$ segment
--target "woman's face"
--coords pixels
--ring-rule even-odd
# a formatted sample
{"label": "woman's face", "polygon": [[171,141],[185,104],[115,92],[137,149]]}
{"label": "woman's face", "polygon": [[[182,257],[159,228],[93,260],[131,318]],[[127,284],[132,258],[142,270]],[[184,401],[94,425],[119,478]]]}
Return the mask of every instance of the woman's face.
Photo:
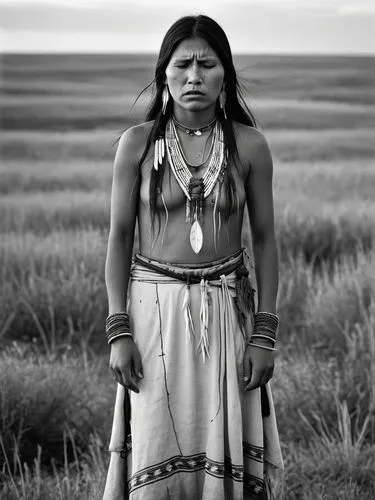
{"label": "woman's face", "polygon": [[224,78],[224,69],[220,60],[215,52],[207,42],[203,39],[198,37],[183,40],[177,47],[172,55],[166,70],[166,81],[175,106],[191,111],[202,111],[215,105],[223,86]]}

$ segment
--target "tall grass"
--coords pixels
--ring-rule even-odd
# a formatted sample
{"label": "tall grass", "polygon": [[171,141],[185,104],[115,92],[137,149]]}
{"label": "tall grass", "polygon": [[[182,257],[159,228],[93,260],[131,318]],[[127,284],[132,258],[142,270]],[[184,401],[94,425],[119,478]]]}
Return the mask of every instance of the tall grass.
{"label": "tall grass", "polygon": [[3,196],[0,200],[0,232],[7,233],[24,233],[31,230],[34,234],[45,235],[55,231],[70,230],[83,230],[92,228],[104,230],[109,229],[109,207],[110,201],[109,192],[98,190],[89,192],[76,190],[66,190],[55,192],[15,193]]}
{"label": "tall grass", "polygon": [[[0,151],[2,158],[12,161],[11,167],[22,160],[29,165],[40,160],[45,160],[51,162],[55,162],[60,165],[67,161],[88,160],[94,159],[98,161],[108,160],[113,160],[115,150],[113,146],[116,141],[120,136],[122,131],[127,128],[125,124],[116,130],[108,131],[102,129],[86,131],[67,131],[63,132],[49,131],[2,131],[3,142],[0,145]],[[54,165],[48,164],[47,166],[55,171]]]}
{"label": "tall grass", "polygon": [[[292,265],[282,275],[279,310],[283,320],[280,335],[280,352],[273,387],[277,409],[278,423],[286,465],[286,477],[278,482],[278,498],[285,500],[305,498],[310,499],[370,499],[375,483],[373,464],[375,425],[375,304],[373,300],[375,285],[368,272],[374,267],[370,257],[363,254],[355,263],[350,258],[338,266],[334,274],[323,270],[319,275],[301,261]],[[55,350],[45,358],[32,354],[36,348],[15,344],[3,357],[0,388],[1,393],[2,435],[8,436],[3,446],[9,465],[3,460],[3,470],[8,478],[4,491],[20,492],[13,498],[22,498],[22,489],[39,488],[40,494],[31,498],[47,498],[53,488],[59,488],[59,498],[100,498],[108,456],[106,450],[111,422],[114,385],[110,380],[105,360],[89,353],[85,358]],[[53,458],[52,471],[43,482],[37,477],[47,473],[44,464],[48,464],[48,457]],[[93,466],[99,461],[98,473],[93,477]],[[341,303],[341,296],[350,298],[350,308],[344,298]],[[34,448],[22,444],[32,441]],[[38,455],[37,445],[43,443]],[[306,287],[296,286],[303,281]],[[291,291],[285,295],[285,286]]]}
{"label": "tall grass", "polygon": [[94,192],[99,190],[109,193],[112,179],[112,164],[109,162],[101,162],[99,161],[91,162],[74,161],[68,162],[60,160],[55,162],[47,161],[18,160],[3,162],[0,168],[1,177],[0,190],[0,194],[5,195],[20,193],[37,193],[56,194],[60,190],[64,195],[69,191]]}
{"label": "tall grass", "polygon": [[[9,500],[47,500],[54,498],[61,500],[101,500],[105,482],[105,474],[108,463],[106,456],[103,452],[101,441],[97,439],[95,435],[90,436],[87,453],[79,454],[76,449],[74,437],[68,427],[63,433],[63,439],[64,457],[62,467],[57,466],[52,461],[52,473],[45,470],[41,461],[42,448],[38,446],[38,452],[32,464],[22,463],[19,453],[16,449],[11,460],[7,457],[6,463],[3,468],[7,473],[5,477],[10,479],[6,482],[0,483],[0,497]],[[70,457],[67,451],[69,448],[73,451],[74,459]],[[2,444],[0,437],[0,445]]]}
{"label": "tall grass", "polygon": [[[66,346],[66,352],[58,357],[56,352],[51,353],[46,357],[40,356],[40,352],[24,344],[15,343],[1,354],[0,372],[1,410],[1,435],[2,445],[8,457],[16,453],[22,463],[32,464],[40,445],[41,449],[40,462],[49,466],[52,458],[57,466],[62,464],[65,452],[72,458],[74,454],[72,448],[67,450],[63,440],[64,432],[68,428],[74,439],[75,450],[80,454],[87,453],[91,435],[96,433],[98,440],[105,442],[109,430],[108,411],[114,397],[114,384],[110,377],[107,359],[96,357],[94,364],[90,359],[90,355],[84,351],[77,355]],[[0,460],[0,468],[5,464],[4,454]]]}
{"label": "tall grass", "polygon": [[34,341],[43,346],[45,351],[52,351],[62,344],[96,344],[96,339],[101,342],[107,305],[104,280],[105,236],[97,231],[55,232],[43,238],[29,232],[24,234],[8,234],[5,242],[1,241],[0,257],[2,276],[0,323],[2,338],[17,339],[24,341]]}

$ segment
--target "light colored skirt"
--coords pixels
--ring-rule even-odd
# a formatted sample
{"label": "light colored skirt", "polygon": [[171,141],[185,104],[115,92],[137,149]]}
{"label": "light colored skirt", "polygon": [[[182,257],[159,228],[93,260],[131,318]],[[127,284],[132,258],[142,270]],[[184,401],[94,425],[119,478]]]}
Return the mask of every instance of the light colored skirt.
{"label": "light colored skirt", "polygon": [[[262,390],[258,388],[249,392],[244,391],[243,370],[243,356],[247,341],[251,333],[252,320],[245,335],[240,327],[234,302],[236,276],[235,271],[214,281],[203,280],[199,283],[190,285],[137,264],[133,266],[129,294],[129,309],[134,339],[141,355],[144,376],[139,385],[139,395],[118,384],[115,406],[112,433],[109,448],[111,456],[103,500],[225,500],[266,499],[271,497],[268,476],[270,466],[283,467],[273,402],[269,382]],[[129,410],[131,435],[127,431],[129,424]]]}

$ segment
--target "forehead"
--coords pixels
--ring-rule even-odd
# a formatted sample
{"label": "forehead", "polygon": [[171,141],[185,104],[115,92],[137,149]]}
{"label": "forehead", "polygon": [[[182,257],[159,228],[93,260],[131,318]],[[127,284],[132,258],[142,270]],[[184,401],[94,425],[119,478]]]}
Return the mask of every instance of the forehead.
{"label": "forehead", "polygon": [[199,37],[184,39],[176,48],[172,55],[172,59],[181,58],[190,58],[197,57],[195,58],[212,57],[218,57],[216,53],[208,43],[203,39]]}

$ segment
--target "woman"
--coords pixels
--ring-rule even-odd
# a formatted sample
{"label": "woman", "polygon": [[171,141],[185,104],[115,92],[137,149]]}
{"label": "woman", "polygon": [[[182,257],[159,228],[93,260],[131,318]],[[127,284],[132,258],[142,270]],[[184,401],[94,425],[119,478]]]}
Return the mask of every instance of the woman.
{"label": "woman", "polygon": [[[272,188],[272,162],[266,140],[256,128],[252,116],[239,96],[236,74],[228,41],[221,27],[207,16],[189,16],[178,20],[168,31],[162,43],[155,74],[156,91],[145,123],[128,129],[121,138],[115,160],[111,204],[111,221],[106,268],[109,314],[106,324],[108,341],[111,345],[110,366],[118,384],[110,449],[111,457],[104,496],[105,500],[129,498],[133,500],[196,499],[213,500],[256,498],[270,498],[268,475],[270,465],[283,467],[269,381],[273,373],[278,318],[275,313],[278,282],[278,269],[274,230]],[[254,314],[253,284],[249,278],[246,255],[240,244],[245,203],[250,216],[258,293],[258,312]],[[140,250],[131,266],[136,219],[138,223]]]}

